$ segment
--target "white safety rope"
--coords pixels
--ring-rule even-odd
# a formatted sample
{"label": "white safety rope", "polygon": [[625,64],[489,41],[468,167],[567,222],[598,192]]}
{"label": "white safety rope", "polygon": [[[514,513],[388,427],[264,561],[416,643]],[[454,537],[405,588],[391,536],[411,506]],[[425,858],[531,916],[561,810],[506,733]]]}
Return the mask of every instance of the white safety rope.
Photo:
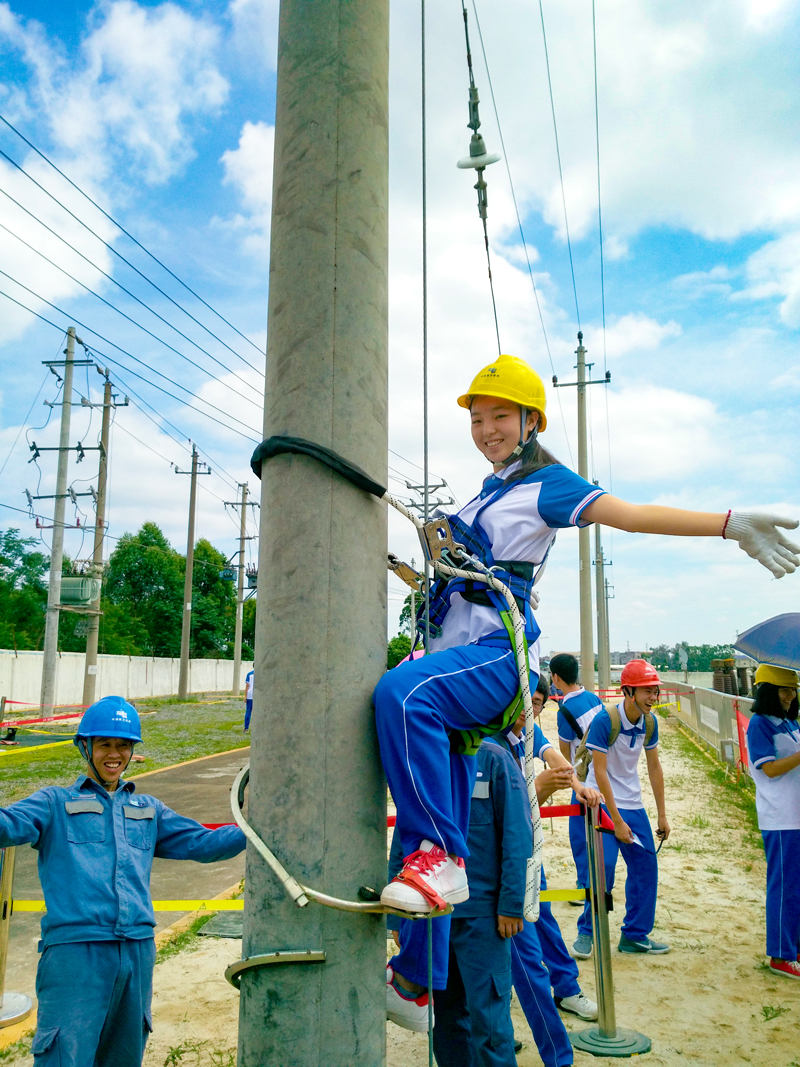
{"label": "white safety rope", "polygon": [[[542,823],[535,785],[533,740],[535,723],[530,687],[529,670],[525,642],[525,620],[510,589],[483,563],[460,546],[455,547],[474,570],[451,566],[440,559],[431,560],[433,570],[444,577],[457,577],[485,582],[487,586],[506,600],[512,622],[516,662],[526,724],[525,759],[525,772],[533,829],[533,854],[527,862],[524,913],[525,920],[536,922],[539,915],[539,898],[543,843]],[[238,773],[231,790],[231,807],[234,819],[249,841],[277,876],[288,895],[300,908],[312,901],[339,910],[362,913],[396,913],[396,909],[389,909],[379,901],[350,901],[330,896],[300,883],[289,873],[246,819],[242,811],[243,798],[249,775],[249,764]],[[382,498],[412,522],[421,534],[425,525],[408,507],[388,492]],[[434,910],[432,916],[445,913]]]}

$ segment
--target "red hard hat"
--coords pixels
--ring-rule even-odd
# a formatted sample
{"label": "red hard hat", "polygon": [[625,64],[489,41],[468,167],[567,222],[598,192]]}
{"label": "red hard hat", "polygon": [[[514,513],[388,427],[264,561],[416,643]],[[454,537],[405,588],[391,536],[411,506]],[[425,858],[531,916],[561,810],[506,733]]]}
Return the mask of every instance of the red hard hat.
{"label": "red hard hat", "polygon": [[649,663],[642,659],[633,659],[625,665],[621,673],[621,686],[644,687],[656,685],[660,685],[660,680],[656,669]]}

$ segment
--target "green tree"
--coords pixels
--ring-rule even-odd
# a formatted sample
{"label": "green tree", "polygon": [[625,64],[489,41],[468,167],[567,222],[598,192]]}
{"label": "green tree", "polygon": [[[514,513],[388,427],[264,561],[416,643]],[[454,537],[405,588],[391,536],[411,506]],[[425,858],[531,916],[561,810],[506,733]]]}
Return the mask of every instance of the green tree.
{"label": "green tree", "polygon": [[49,557],[40,551],[35,551],[31,548],[39,543],[33,538],[22,538],[18,529],[8,529],[0,534],[0,647],[30,650],[41,648],[43,638],[47,597],[47,584],[44,579],[49,567]]}
{"label": "green tree", "polygon": [[411,642],[409,637],[404,634],[399,634],[388,642],[387,655],[387,669],[391,669],[404,659],[411,652]]}
{"label": "green tree", "polygon": [[242,650],[242,660],[252,660],[254,655],[255,639],[256,613],[256,598],[252,597],[243,604]]}
{"label": "green tree", "polygon": [[191,655],[195,657],[206,658],[233,658],[233,651],[237,587],[235,582],[221,580],[219,573],[227,564],[226,558],[205,539],[200,539],[195,547],[192,605]]}

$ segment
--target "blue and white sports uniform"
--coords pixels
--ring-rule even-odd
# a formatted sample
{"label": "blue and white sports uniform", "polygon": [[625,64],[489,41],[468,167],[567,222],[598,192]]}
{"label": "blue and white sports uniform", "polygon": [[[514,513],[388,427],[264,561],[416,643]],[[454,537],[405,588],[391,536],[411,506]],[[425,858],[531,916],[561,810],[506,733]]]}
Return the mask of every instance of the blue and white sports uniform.
{"label": "blue and white sports uniform", "polygon": [[[559,740],[569,744],[570,762],[574,764],[576,753],[582,738],[588,731],[590,724],[598,713],[603,710],[603,703],[597,696],[582,688],[564,695],[561,701],[557,717],[557,728]],[[589,888],[589,877],[584,820],[582,816],[571,816],[568,821],[569,837],[577,874],[577,887],[582,888]],[[565,714],[564,709],[571,715],[581,732],[579,736]],[[572,804],[578,803],[574,791],[571,798]]]}
{"label": "blue and white sports uniform", "polygon": [[253,703],[254,689],[254,670],[252,670],[246,675],[245,686],[245,700],[246,706],[245,711],[244,730],[247,731],[249,729]]}
{"label": "blue and white sports uniform", "polygon": [[767,955],[789,961],[800,958],[800,765],[775,778],[769,778],[762,768],[769,762],[800,752],[800,729],[797,722],[756,714],[750,720],[747,731],[747,744],[750,767],[756,786],[756,807],[767,860]]}
{"label": "blue and white sports uniform", "polygon": [[[657,898],[658,866],[654,841],[649,819],[643,805],[638,766],[645,740],[646,726],[644,714],[633,724],[626,716],[623,702],[618,707],[621,723],[620,734],[610,747],[611,718],[606,710],[599,712],[591,722],[587,738],[587,748],[607,754],[607,771],[616,805],[635,836],[635,843],[623,843],[610,834],[604,837],[604,862],[607,891],[613,890],[617,858],[621,851],[627,869],[626,894],[626,913],[621,929],[627,939],[642,942],[651,932],[654,924]],[[591,913],[588,902],[578,922],[578,933],[592,936]],[[654,716],[655,728],[647,749],[652,750],[658,746],[658,723]],[[586,784],[595,789],[599,789],[592,762]]]}
{"label": "blue and white sports uniform", "polygon": [[[434,654],[400,664],[384,676],[376,688],[374,697],[381,757],[397,812],[397,828],[405,856],[416,851],[425,838],[460,857],[468,857],[467,838],[470,799],[475,779],[475,757],[451,752],[450,731],[478,729],[500,716],[519,692],[514,650],[507,639],[492,638],[502,626],[495,608],[473,604],[454,592],[440,635],[430,645]],[[559,529],[581,524],[582,511],[603,492],[560,464],[545,467],[505,490],[505,481],[519,466],[519,462],[485,480],[482,491],[457,514],[464,523],[473,523],[480,512],[480,524],[495,559],[542,564]],[[427,953],[424,923],[413,924],[411,940],[418,944],[418,965],[410,968],[411,951],[398,972],[408,979],[427,985]],[[538,629],[529,637],[531,682],[535,684],[538,673]],[[435,969],[434,988],[446,986],[446,965]],[[433,923],[435,937],[447,936],[440,921]]]}

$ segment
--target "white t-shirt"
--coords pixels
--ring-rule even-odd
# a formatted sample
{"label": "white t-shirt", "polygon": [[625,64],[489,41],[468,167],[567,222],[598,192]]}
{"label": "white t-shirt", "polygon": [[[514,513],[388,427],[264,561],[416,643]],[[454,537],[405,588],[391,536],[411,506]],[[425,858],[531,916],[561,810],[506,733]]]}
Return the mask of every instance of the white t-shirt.
{"label": "white t-shirt", "polygon": [[762,769],[766,763],[792,755],[800,750],[800,728],[796,722],[771,716],[753,715],[747,729],[747,747],[751,771],[756,785],[756,805],[760,830],[791,830],[800,829],[800,765],[775,778],[769,778]]}
{"label": "white t-shirt", "polygon": [[[609,747],[611,720],[605,708],[592,719],[587,736],[587,748],[607,753],[607,771],[617,808],[621,810],[634,810],[644,808],[638,771],[638,764],[644,744],[646,729],[645,716],[641,715],[636,723],[631,723],[625,713],[624,702],[618,705],[621,722],[620,733],[615,742]],[[593,760],[589,767],[586,785],[599,790]],[[654,731],[647,749],[652,750],[658,746],[658,722],[656,718]]]}
{"label": "white t-shirt", "polygon": [[252,670],[246,675],[245,692],[245,696],[246,700],[253,700],[254,680],[254,671]]}
{"label": "white t-shirt", "polygon": [[[579,520],[587,505],[605,492],[560,464],[554,464],[536,471],[536,480],[516,485],[482,512],[479,521],[490,543],[495,560],[516,560],[539,564],[543,562],[559,528],[588,524]],[[502,627],[496,608],[469,603],[458,593],[454,593],[439,636],[431,641],[431,651],[437,651],[473,643]],[[462,521],[472,524],[486,501],[519,466],[518,461],[484,481],[482,492],[457,513]],[[530,669],[538,674],[538,644],[530,650]]]}

